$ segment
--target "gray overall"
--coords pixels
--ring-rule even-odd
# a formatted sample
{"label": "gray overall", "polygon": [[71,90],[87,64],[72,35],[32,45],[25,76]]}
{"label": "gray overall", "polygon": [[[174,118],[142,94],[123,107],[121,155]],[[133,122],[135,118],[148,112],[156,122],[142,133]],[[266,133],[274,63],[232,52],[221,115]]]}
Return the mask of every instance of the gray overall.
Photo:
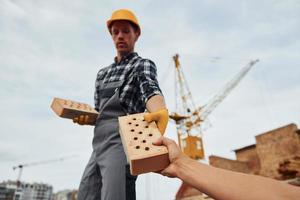
{"label": "gray overall", "polygon": [[79,187],[78,196],[78,200],[135,200],[135,185],[136,177],[131,175],[129,171],[129,167],[127,164],[126,156],[124,152],[119,133],[118,120],[118,116],[127,115],[120,103],[119,98],[119,87],[123,84],[123,80],[118,82],[106,83],[100,82],[100,86],[99,95],[100,95],[99,116],[96,122],[94,130],[93,147],[93,151],[90,159],[86,167]]}

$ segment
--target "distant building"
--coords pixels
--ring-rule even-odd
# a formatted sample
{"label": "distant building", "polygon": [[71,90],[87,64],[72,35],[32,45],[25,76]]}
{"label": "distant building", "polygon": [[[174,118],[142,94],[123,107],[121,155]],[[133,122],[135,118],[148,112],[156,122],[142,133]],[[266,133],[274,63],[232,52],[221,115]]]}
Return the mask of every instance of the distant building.
{"label": "distant building", "polygon": [[2,200],[2,195],[4,200],[52,200],[52,191],[53,189],[51,185],[40,183],[25,183],[25,182],[18,184],[14,181],[8,181],[0,183],[0,196],[1,194],[0,200]]}
{"label": "distant building", "polygon": [[6,188],[6,187],[0,184],[0,200],[13,200],[15,192],[15,189],[10,188]]}
{"label": "distant building", "polygon": [[53,196],[53,200],[77,200],[77,192],[79,191],[75,190],[62,190],[64,191],[60,191],[54,194]]}
{"label": "distant building", "polygon": [[22,185],[21,183],[22,194],[20,200],[52,200],[52,190],[53,190],[52,186],[46,184],[32,183],[34,184],[24,183]]}

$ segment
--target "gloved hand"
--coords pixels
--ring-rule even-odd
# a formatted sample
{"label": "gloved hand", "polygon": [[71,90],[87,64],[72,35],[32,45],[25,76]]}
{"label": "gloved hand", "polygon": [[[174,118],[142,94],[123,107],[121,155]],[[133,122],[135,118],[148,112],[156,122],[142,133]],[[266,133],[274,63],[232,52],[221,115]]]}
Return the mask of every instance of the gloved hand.
{"label": "gloved hand", "polygon": [[165,133],[165,130],[167,126],[169,118],[169,114],[167,109],[162,109],[155,112],[149,113],[148,113],[144,115],[144,119],[149,123],[153,121],[155,121],[158,127],[158,128],[162,135]]}
{"label": "gloved hand", "polygon": [[76,123],[80,124],[81,125],[94,125],[92,124],[96,123],[91,121],[89,116],[87,115],[79,115],[81,116],[75,117],[73,118],[73,122]]}

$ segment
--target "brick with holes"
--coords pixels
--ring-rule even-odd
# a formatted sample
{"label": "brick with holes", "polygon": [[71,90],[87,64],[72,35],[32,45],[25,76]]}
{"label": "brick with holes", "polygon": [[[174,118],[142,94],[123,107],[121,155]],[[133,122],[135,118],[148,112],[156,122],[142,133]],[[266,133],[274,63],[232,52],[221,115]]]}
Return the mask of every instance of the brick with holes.
{"label": "brick with holes", "polygon": [[128,116],[119,117],[119,125],[120,133],[123,145],[127,158],[127,160],[130,165],[130,171],[132,175],[138,175],[144,173],[153,172],[161,170],[168,166],[169,164],[168,149],[164,146],[156,146],[151,143],[158,139],[161,135],[157,127],[155,122],[148,123],[144,119],[144,113],[138,113],[140,114],[126,115]]}
{"label": "brick with holes", "polygon": [[99,114],[98,112],[89,105],[84,103],[76,102],[75,101],[58,98],[54,98],[51,105],[52,110],[59,116],[65,118],[74,119],[72,118],[77,117],[81,115],[88,115],[89,117],[89,121],[90,121],[92,125],[96,120]]}

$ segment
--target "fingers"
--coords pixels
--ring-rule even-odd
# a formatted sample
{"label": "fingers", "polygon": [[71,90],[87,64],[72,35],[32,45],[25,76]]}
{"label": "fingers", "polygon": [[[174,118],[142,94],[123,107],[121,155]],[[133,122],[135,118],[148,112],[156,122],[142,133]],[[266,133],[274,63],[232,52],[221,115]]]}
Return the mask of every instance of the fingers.
{"label": "fingers", "polygon": [[145,121],[149,123],[150,122],[152,121],[151,114],[149,113],[145,114],[144,117]]}
{"label": "fingers", "polygon": [[153,142],[153,144],[159,146],[163,145],[167,147],[169,149],[173,147],[173,148],[178,146],[176,145],[178,144],[174,143],[176,142],[168,138],[161,136],[161,137],[157,139],[157,140]]}
{"label": "fingers", "polygon": [[80,115],[79,118],[79,122],[82,124],[84,121],[85,116],[84,115]]}
{"label": "fingers", "polygon": [[168,122],[169,117],[167,109],[162,109],[160,110],[152,113],[148,113],[144,115],[144,119],[149,123],[153,121],[155,121],[157,124],[157,126],[161,134],[163,135],[166,129]]}
{"label": "fingers", "polygon": [[177,176],[173,175],[173,170],[171,166],[168,166],[168,167],[162,170],[157,171],[153,172],[161,175],[166,176],[170,178],[173,178]]}
{"label": "fingers", "polygon": [[87,115],[85,115],[85,120],[84,118],[85,123],[88,123],[89,121],[89,116]]}
{"label": "fingers", "polygon": [[73,120],[74,123],[78,123],[78,119],[79,121],[78,117],[74,117]]}
{"label": "fingers", "polygon": [[159,130],[162,135],[165,133],[165,128],[166,130],[167,124],[163,121],[158,121],[157,125]]}
{"label": "fingers", "polygon": [[163,145],[163,136],[159,137],[155,142],[154,140],[153,144],[159,146]]}
{"label": "fingers", "polygon": [[167,176],[171,178],[177,177],[177,173],[173,163],[174,163],[176,159],[177,159],[181,156],[181,152],[174,140],[162,136],[152,143],[155,145],[163,145],[167,147],[169,154],[170,165],[158,173],[162,174],[163,176]]}
{"label": "fingers", "polygon": [[157,121],[158,119],[158,113],[148,113],[144,115],[145,122],[146,121],[149,123],[153,121]]}
{"label": "fingers", "polygon": [[172,178],[177,177],[176,171],[173,165],[169,165],[169,166],[160,172],[160,174],[164,175],[162,176],[168,176],[166,177]]}
{"label": "fingers", "polygon": [[80,115],[80,120],[81,124],[87,124],[88,122],[89,116],[87,115]]}
{"label": "fingers", "polygon": [[164,176],[170,177],[171,178],[175,176],[170,175],[167,170],[164,170],[159,173],[162,174]]}
{"label": "fingers", "polygon": [[81,115],[77,117],[75,117],[73,118],[73,122],[76,123],[81,124],[79,125],[83,125],[88,124],[89,120],[89,116],[87,115]]}
{"label": "fingers", "polygon": [[163,142],[161,143],[169,148],[172,146],[177,146],[177,143],[176,145],[175,141],[165,137],[161,137],[162,141]]}
{"label": "fingers", "polygon": [[159,116],[158,127],[162,135],[164,134],[168,123],[169,117],[168,110],[166,109],[164,109],[159,112]]}

